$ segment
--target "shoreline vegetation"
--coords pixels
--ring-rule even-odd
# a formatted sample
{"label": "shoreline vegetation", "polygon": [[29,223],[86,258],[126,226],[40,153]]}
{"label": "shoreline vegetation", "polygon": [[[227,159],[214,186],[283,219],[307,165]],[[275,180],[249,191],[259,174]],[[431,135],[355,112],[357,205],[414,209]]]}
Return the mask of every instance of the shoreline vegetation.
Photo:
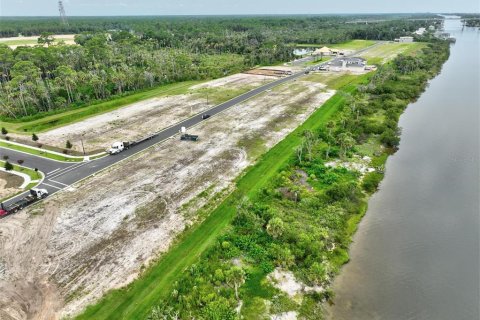
{"label": "shoreline vegetation", "polygon": [[[89,307],[76,319],[227,319],[260,319],[289,312],[306,319],[322,319],[325,301],[334,301],[334,294],[329,288],[335,276],[349,259],[348,247],[359,222],[366,211],[368,199],[377,189],[383,177],[385,163],[389,155],[395,152],[400,140],[399,118],[409,103],[416,100],[425,89],[428,81],[440,72],[442,65],[449,57],[449,46],[447,42],[433,41],[426,46],[406,55],[400,55],[373,73],[353,78],[299,127],[265,154],[237,180],[235,191],[229,195],[211,212],[204,213],[205,219],[184,232],[169,251],[148,267],[139,278],[125,288],[110,291],[96,304]],[[285,291],[279,280],[273,281],[275,273],[290,274],[301,289],[293,294]]]}

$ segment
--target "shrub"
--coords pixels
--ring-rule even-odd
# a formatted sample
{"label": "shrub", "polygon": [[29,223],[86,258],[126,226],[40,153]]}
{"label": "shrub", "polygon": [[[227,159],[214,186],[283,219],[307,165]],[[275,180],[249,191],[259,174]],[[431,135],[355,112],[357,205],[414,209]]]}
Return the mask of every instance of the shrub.
{"label": "shrub", "polygon": [[400,139],[396,133],[391,129],[388,129],[384,131],[380,137],[380,140],[385,146],[394,148],[398,147],[399,143],[400,143]]}
{"label": "shrub", "polygon": [[39,140],[39,138],[34,132],[32,135],[32,140],[35,142]]}
{"label": "shrub", "polygon": [[370,193],[371,193],[375,192],[378,188],[379,183],[380,183],[383,178],[383,174],[375,172],[372,172],[365,175],[362,186],[364,190]]}
{"label": "shrub", "polygon": [[14,166],[8,161],[6,161],[4,167],[6,171],[10,171],[14,169]]}
{"label": "shrub", "polygon": [[1,132],[3,135],[7,135],[8,134],[8,130],[4,127],[1,128]]}

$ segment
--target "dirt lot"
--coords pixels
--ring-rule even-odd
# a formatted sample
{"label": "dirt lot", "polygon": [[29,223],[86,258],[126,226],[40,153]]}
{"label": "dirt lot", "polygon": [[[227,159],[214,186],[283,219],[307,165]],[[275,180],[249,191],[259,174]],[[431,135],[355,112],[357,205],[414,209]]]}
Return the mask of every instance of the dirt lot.
{"label": "dirt lot", "polygon": [[10,196],[15,194],[20,191],[19,187],[23,184],[23,179],[19,176],[4,172],[5,171],[0,171],[0,199],[3,199]]}
{"label": "dirt lot", "polygon": [[191,214],[215,195],[232,187],[235,178],[264,151],[275,144],[307,118],[313,111],[335,93],[321,84],[299,80],[294,83],[283,85],[232,108],[190,130],[202,138],[197,142],[179,142],[177,137],[148,150],[77,185],[72,189],[56,194],[39,205],[4,219],[0,225],[0,261],[6,269],[0,279],[0,319],[58,319],[78,312],[109,289],[126,285],[138,275],[143,266],[166,250],[174,237],[196,216]]}
{"label": "dirt lot", "polygon": [[279,78],[285,76],[292,73],[291,72],[290,70],[274,69],[261,68],[259,69],[252,69],[245,72],[244,71],[245,74],[258,75],[266,76],[279,77]]}
{"label": "dirt lot", "polygon": [[[276,78],[254,75],[236,74],[231,76],[192,86],[187,94],[144,100],[102,115],[97,116],[41,134],[40,141],[45,144],[62,148],[68,139],[72,142],[74,150],[81,151],[81,135],[83,134],[83,140],[86,151],[104,150],[116,140],[135,140],[162,129],[214,106],[215,103],[232,98],[237,95],[259,86]],[[209,103],[207,106],[206,94],[209,93]]]}

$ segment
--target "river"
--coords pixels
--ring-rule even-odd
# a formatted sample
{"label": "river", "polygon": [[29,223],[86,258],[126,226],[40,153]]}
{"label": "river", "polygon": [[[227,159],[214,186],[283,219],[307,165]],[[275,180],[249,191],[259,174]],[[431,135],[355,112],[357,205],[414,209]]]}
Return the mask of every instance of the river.
{"label": "river", "polygon": [[449,320],[479,320],[480,282],[479,276],[480,176],[479,170],[480,138],[479,126],[480,118],[480,31],[472,28],[462,28],[461,21],[446,19],[445,30],[458,40],[451,48],[451,56],[444,65],[441,74],[431,81],[427,89],[416,103],[411,103],[399,122],[403,129],[399,151],[388,159],[386,174],[378,192],[370,199],[368,212],[360,224],[351,247],[351,261],[344,267],[334,283],[335,305],[327,308],[328,318],[337,320],[348,319],[371,320],[375,319],[398,320],[408,319]]}

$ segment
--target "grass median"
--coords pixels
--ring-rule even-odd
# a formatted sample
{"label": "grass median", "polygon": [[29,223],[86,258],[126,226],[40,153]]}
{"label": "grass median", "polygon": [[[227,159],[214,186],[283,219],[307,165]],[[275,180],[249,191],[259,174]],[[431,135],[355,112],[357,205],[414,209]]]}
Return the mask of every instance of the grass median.
{"label": "grass median", "polygon": [[[237,199],[245,195],[254,198],[258,191],[267,184],[270,179],[290,161],[295,149],[302,142],[302,131],[307,130],[313,130],[322,126],[341,108],[345,101],[344,95],[338,93],[330,99],[320,108],[316,111],[299,127],[261,157],[257,163],[246,170],[245,174],[237,181],[236,190],[231,194],[201,223],[184,232],[170,249],[161,259],[146,270],[140,278],[124,288],[110,291],[98,303],[87,308],[85,312],[77,317],[77,319],[145,319],[154,305],[161,299],[168,295],[174,283],[187,267],[196,262],[204,251],[224,232],[235,216]],[[342,91],[353,92],[356,88],[355,84],[366,80],[368,75],[353,78],[351,83],[343,87]]]}
{"label": "grass median", "polygon": [[64,156],[46,151],[40,150],[26,146],[14,144],[10,143],[6,141],[0,141],[0,146],[5,148],[17,151],[22,152],[36,156],[47,158],[54,160],[68,162],[83,162],[83,157],[77,157],[73,158]]}

